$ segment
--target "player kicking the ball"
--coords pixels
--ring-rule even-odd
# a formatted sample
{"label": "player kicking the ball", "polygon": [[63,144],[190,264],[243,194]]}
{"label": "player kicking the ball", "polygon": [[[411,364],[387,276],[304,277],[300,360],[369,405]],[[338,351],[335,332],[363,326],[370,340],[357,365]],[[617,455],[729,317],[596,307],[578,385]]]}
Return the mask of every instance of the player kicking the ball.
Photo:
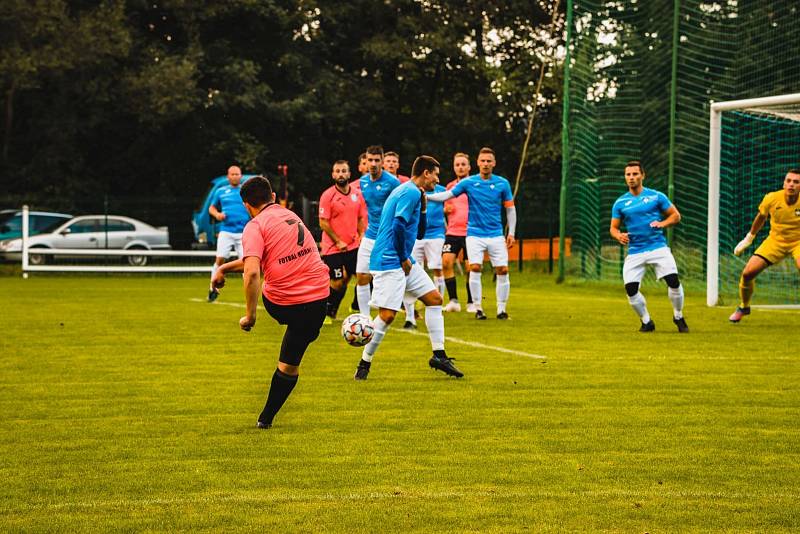
{"label": "player kicking the ball", "polygon": [[[287,326],[281,345],[278,365],[273,375],[266,404],[257,421],[257,428],[267,429],[271,427],[274,417],[281,408],[297,383],[300,363],[309,344],[317,339],[325,316],[329,292],[329,270],[320,258],[313,236],[294,213],[275,203],[275,197],[268,180],[261,176],[251,178],[241,187],[241,197],[252,220],[246,226],[243,233],[243,258],[223,264],[216,272],[212,284],[216,289],[224,286],[226,272],[243,272],[244,289],[246,300],[246,315],[239,320],[240,328],[248,332],[255,324],[258,296],[261,289],[263,303],[268,313],[280,324]],[[261,272],[265,277],[261,288]]]}
{"label": "player kicking the ball", "polygon": [[451,376],[462,377],[463,373],[456,368],[444,350],[444,321],[442,313],[442,296],[419,264],[415,262],[411,254],[415,241],[424,235],[426,223],[426,204],[424,191],[432,191],[437,183],[440,166],[437,160],[429,156],[420,156],[413,163],[411,180],[394,189],[385,202],[370,259],[370,269],[374,283],[370,304],[378,307],[379,312],[374,321],[375,331],[372,341],[365,346],[354,379],[365,380],[368,376],[373,358],[397,312],[402,308],[404,294],[408,293],[426,304],[425,319],[433,351],[429,363],[430,367],[442,371]]}
{"label": "player kicking the ball", "polygon": [[[638,289],[648,264],[653,265],[658,279],[664,279],[668,287],[668,295],[673,307],[673,321],[681,333],[688,333],[689,329],[683,316],[684,292],[679,279],[676,263],[667,243],[663,229],[677,224],[681,218],[680,213],[663,193],[643,187],[645,172],[640,161],[629,161],[625,168],[624,175],[629,191],[617,199],[612,208],[612,217],[610,227],[610,235],[622,245],[628,245],[628,253],[625,259],[623,269],[623,279],[630,304],[641,319],[640,332],[651,332],[655,330],[655,325],[648,312],[645,298]],[[621,232],[620,227],[624,220],[627,232]]]}
{"label": "player kicking the ball", "polygon": [[747,235],[734,249],[734,255],[739,256],[748,248],[769,217],[771,224],[769,235],[749,259],[742,272],[739,284],[741,302],[729,319],[732,323],[738,323],[744,315],[750,315],[750,301],[754,293],[756,277],[768,267],[781,261],[791,255],[800,270],[800,201],[800,169],[790,169],[785,177],[783,189],[766,194],[758,208],[758,212]]}

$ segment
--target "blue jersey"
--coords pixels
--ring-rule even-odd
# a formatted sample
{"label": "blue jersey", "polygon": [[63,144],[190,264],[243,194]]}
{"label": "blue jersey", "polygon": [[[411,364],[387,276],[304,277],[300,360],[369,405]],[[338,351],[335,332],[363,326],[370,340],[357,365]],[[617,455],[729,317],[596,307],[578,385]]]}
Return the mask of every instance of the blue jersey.
{"label": "blue jersey", "polygon": [[[383,271],[401,268],[402,261],[410,258],[413,265],[414,262],[411,255],[417,236],[421,207],[421,192],[413,182],[409,181],[394,189],[389,196],[384,205],[376,238],[370,259],[370,271]],[[402,259],[398,255],[395,243],[395,219],[402,220],[404,249]]]}
{"label": "blue jersey", "polygon": [[673,205],[664,194],[653,189],[643,188],[642,192],[635,196],[628,192],[618,198],[612,208],[612,218],[623,221],[629,236],[628,253],[633,254],[655,250],[667,246],[667,241],[663,229],[651,227],[649,223],[662,220],[662,214]]}
{"label": "blue jersey", "polygon": [[483,238],[489,238],[503,236],[502,209],[507,202],[513,201],[513,197],[508,179],[492,174],[488,180],[482,179],[480,175],[474,175],[462,180],[451,190],[454,196],[458,196],[462,194],[467,194],[469,202],[467,236],[471,236]]}
{"label": "blue jersey", "polygon": [[218,188],[214,193],[210,204],[214,206],[220,211],[225,214],[225,219],[219,222],[219,230],[234,233],[242,233],[245,226],[249,221],[250,217],[243,203],[240,193],[240,186],[235,187],[228,184]]}
{"label": "blue jersey", "polygon": [[[444,203],[429,201],[427,205],[426,231],[423,239],[445,238],[445,228]],[[440,185],[436,185],[434,191],[425,193],[428,194],[438,193],[446,191],[445,187]]]}
{"label": "blue jersey", "polygon": [[368,226],[364,237],[371,239],[376,239],[381,219],[381,215],[384,204],[392,191],[400,185],[400,181],[393,175],[383,170],[378,180],[372,180],[370,174],[366,174],[360,178],[360,184],[361,192],[367,207],[368,213]]}

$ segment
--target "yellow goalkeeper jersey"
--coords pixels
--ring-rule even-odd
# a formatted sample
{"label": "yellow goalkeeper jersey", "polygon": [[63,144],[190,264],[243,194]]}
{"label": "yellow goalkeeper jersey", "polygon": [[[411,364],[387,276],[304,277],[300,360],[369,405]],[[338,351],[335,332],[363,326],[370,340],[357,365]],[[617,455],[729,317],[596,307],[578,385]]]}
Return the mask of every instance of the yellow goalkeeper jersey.
{"label": "yellow goalkeeper jersey", "polygon": [[785,195],[783,189],[766,194],[758,209],[759,213],[763,216],[769,216],[771,227],[769,237],[777,241],[784,243],[795,243],[800,242],[800,199],[790,206],[786,202]]}

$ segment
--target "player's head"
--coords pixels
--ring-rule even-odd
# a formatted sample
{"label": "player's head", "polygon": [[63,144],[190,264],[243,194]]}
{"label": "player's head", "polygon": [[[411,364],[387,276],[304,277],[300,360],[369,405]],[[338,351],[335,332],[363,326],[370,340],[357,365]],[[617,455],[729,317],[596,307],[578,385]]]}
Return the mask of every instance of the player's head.
{"label": "player's head", "polygon": [[368,146],[365,152],[367,160],[368,171],[372,176],[376,178],[381,174],[384,152],[382,146],[377,145]]}
{"label": "player's head", "polygon": [[479,150],[477,158],[477,164],[481,175],[486,176],[490,176],[496,164],[495,154],[494,150],[488,147],[484,147]]}
{"label": "player's head", "polygon": [[412,175],[416,184],[427,191],[433,191],[435,187],[439,182],[438,174],[439,176],[440,164],[436,159],[430,156],[423,155],[416,158],[412,166]]}
{"label": "player's head", "polygon": [[334,182],[341,187],[345,186],[349,181],[350,177],[350,173],[349,164],[346,160],[338,160],[333,163],[331,176]]}
{"label": "player's head", "polygon": [[240,167],[236,166],[230,166],[227,171],[227,178],[230,185],[236,187],[241,182],[242,174]]}
{"label": "player's head", "polygon": [[793,168],[788,171],[784,181],[784,190],[791,196],[796,196],[800,194],[800,168]]}
{"label": "player's head", "polygon": [[400,163],[399,154],[393,151],[389,151],[384,154],[383,159],[383,166],[384,170],[393,174],[397,175]]}
{"label": "player's head", "polygon": [[460,179],[468,176],[471,169],[468,155],[462,152],[459,152],[454,155],[453,160],[453,168],[456,178]]}
{"label": "player's head", "polygon": [[638,160],[632,160],[627,162],[624,171],[625,180],[628,187],[633,190],[640,188],[645,177],[645,171],[642,163]]}
{"label": "player's head", "polygon": [[255,176],[246,181],[242,186],[240,191],[240,195],[247,210],[251,217],[255,217],[265,205],[275,203],[275,196],[270,183],[266,177],[262,176]]}
{"label": "player's head", "polygon": [[367,156],[365,152],[359,155],[358,160],[358,168],[359,176],[362,176],[368,172]]}

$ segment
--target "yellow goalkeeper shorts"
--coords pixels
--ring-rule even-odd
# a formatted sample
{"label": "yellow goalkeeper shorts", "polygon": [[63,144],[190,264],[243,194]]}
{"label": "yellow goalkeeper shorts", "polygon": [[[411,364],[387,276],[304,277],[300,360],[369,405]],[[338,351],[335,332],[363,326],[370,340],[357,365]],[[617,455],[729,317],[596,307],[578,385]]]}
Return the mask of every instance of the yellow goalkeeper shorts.
{"label": "yellow goalkeeper shorts", "polygon": [[754,254],[763,258],[771,264],[777,264],[785,258],[791,256],[796,260],[800,257],[800,241],[792,243],[786,243],[775,240],[772,236],[768,236],[757,249]]}

